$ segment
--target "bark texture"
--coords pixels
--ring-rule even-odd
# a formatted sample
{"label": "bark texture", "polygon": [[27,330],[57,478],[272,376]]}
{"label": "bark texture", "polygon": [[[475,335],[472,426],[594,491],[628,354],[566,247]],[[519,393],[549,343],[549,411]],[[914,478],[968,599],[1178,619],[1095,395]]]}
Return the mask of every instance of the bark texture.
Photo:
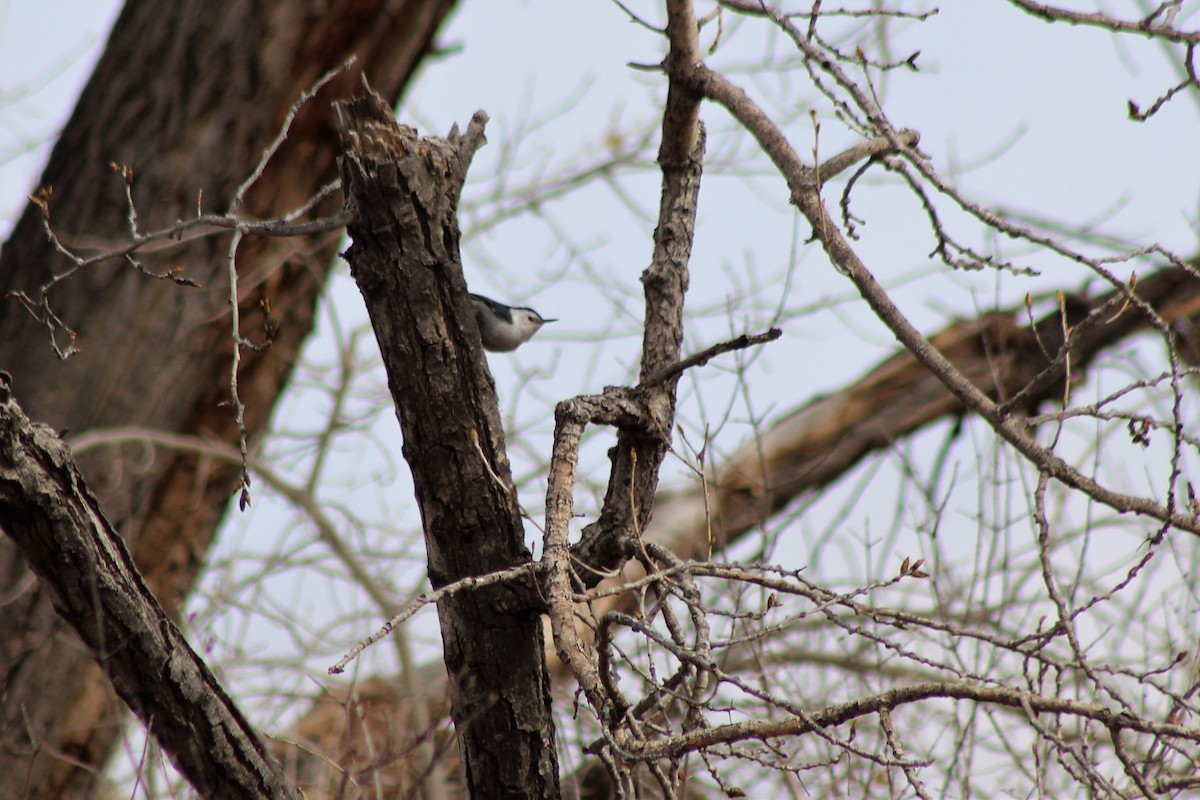
{"label": "bark texture", "polygon": [[[483,144],[484,115],[478,112],[463,136],[418,138],[416,131],[396,124],[389,108],[374,95],[335,105],[345,148],[341,161],[343,184],[355,221],[348,226],[354,243],[345,254],[364,298],[380,348],[404,437],[403,454],[412,472],[424,530],[430,580],[435,589],[456,580],[530,562],[506,454],[494,383],[487,366],[461,265],[456,209],[472,154]],[[557,759],[538,599],[529,580],[447,596],[438,605],[451,704],[466,788],[471,797],[508,798],[559,797]]]}
{"label": "bark texture", "polygon": [[119,535],[114,531],[75,466],[68,448],[48,426],[31,424],[11,395],[10,376],[0,371],[0,528],[18,543],[43,587],[51,594],[61,618],[72,626],[123,700],[136,713],[197,791],[207,798],[301,798],[301,792],[289,782],[261,740],[146,587]]}
{"label": "bark texture", "polygon": [[[317,188],[336,178],[336,138],[328,102],[353,90],[361,71],[387,97],[397,97],[451,6],[453,0],[274,0],[168,4],[131,0],[116,23],[107,47],[43,174],[42,186],[53,186],[50,221],[65,243],[89,255],[129,240],[123,182],[108,166],[114,161],[134,167],[133,195],[144,231],[194,215],[202,192],[205,211],[224,211],[279,129],[293,101],[323,73],[355,54],[358,62],[305,107],[243,208],[248,217],[271,218],[299,207]],[[224,270],[228,236],[190,241],[141,258],[154,273],[177,267],[205,288],[189,289],[146,277],[119,259],[89,268],[51,290],[49,305],[78,335],[79,354],[59,363],[50,347],[46,327],[7,295],[9,291],[31,293],[70,264],[47,242],[38,210],[30,206],[0,254],[0,366],[13,375],[15,393],[31,418],[74,432],[129,424],[235,442],[238,435],[227,403],[232,341]],[[32,579],[21,553],[8,540],[0,545],[0,798],[86,796],[119,731],[120,709],[109,685],[53,611],[51,592]],[[79,464],[115,529],[125,537],[147,584],[172,615],[190,588],[238,480],[238,469],[197,457],[114,447]],[[244,351],[240,382],[250,433],[261,431],[313,320],[314,304],[335,255],[336,233],[302,240],[245,240],[238,253],[243,337],[272,345],[263,352]],[[337,210],[336,198],[313,209],[314,216]]]}
{"label": "bark texture", "polygon": [[[652,518],[660,468],[671,445],[677,396],[678,374],[661,381],[648,380],[675,365],[681,357],[684,300],[690,280],[689,268],[707,136],[699,117],[700,95],[671,78],[664,112],[658,162],[662,172],[662,193],[651,261],[641,276],[646,305],[639,387],[651,424],[642,426],[619,425],[616,448],[609,454],[612,463],[600,518],[584,527],[580,541],[572,549],[572,557],[590,567],[577,576],[584,585],[599,584],[602,574],[617,569],[641,552],[640,537]],[[666,62],[669,75],[675,63],[699,60],[698,24],[688,3],[668,3],[668,35],[672,44]]]}

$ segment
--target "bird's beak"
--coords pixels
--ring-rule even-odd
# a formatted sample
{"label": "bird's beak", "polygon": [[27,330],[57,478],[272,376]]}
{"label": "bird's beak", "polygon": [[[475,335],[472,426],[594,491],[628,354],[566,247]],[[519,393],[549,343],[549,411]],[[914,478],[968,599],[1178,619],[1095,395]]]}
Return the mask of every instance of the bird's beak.
{"label": "bird's beak", "polygon": [[552,322],[559,321],[557,318],[553,318],[549,319],[543,319],[542,322],[544,323],[548,323]]}

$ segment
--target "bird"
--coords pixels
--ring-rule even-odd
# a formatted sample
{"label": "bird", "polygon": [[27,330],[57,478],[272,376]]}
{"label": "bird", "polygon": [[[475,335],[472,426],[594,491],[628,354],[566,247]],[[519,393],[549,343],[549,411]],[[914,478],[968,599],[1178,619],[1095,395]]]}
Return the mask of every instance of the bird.
{"label": "bird", "polygon": [[471,298],[474,305],[477,324],[480,332],[484,349],[493,352],[511,352],[534,336],[544,324],[558,320],[544,318],[531,308],[519,306],[509,306],[478,294],[471,293]]}

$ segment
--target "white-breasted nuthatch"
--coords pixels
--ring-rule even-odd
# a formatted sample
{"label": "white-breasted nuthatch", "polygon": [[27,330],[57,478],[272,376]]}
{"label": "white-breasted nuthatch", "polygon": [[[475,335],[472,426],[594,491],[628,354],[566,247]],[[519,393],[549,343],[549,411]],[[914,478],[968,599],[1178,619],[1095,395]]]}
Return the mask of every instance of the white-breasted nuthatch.
{"label": "white-breasted nuthatch", "polygon": [[496,352],[511,352],[534,336],[545,323],[556,321],[556,319],[545,319],[532,309],[525,307],[511,307],[477,294],[471,294],[477,323],[485,350]]}

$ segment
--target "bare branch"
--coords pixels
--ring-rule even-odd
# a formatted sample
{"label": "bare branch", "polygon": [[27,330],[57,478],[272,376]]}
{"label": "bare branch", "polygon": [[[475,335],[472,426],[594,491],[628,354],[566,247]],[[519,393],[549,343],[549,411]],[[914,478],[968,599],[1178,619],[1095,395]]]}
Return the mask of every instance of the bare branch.
{"label": "bare branch", "polygon": [[1125,33],[1163,39],[1171,42],[1193,44],[1200,43],[1200,32],[1179,30],[1172,25],[1173,12],[1160,23],[1155,20],[1163,10],[1178,3],[1163,3],[1158,10],[1142,20],[1132,21],[1119,19],[1109,14],[1100,12],[1079,12],[1029,0],[1009,0],[1012,4],[1033,15],[1051,22],[1066,22],[1071,24],[1092,26],[1118,33]]}
{"label": "bare branch", "polygon": [[206,796],[299,798],[302,794],[287,781],[256,734],[143,582],[121,537],[110,526],[76,468],[66,445],[46,427],[29,422],[11,394],[11,377],[0,372],[0,527],[21,547],[32,569],[55,596],[58,613],[71,624],[122,698],[149,729],[198,791]]}

